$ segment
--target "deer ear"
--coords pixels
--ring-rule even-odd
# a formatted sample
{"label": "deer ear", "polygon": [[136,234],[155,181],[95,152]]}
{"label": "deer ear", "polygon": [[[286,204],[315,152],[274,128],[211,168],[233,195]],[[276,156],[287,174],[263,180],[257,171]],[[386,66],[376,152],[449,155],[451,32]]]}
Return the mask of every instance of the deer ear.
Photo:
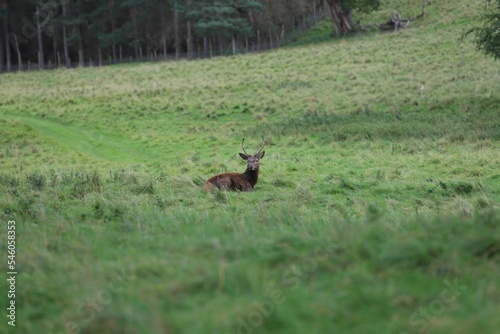
{"label": "deer ear", "polygon": [[248,155],[247,155],[243,153],[239,153],[240,157],[245,160],[248,160]]}
{"label": "deer ear", "polygon": [[265,151],[262,152],[257,155],[257,159],[258,158],[260,159],[264,157],[265,153]]}

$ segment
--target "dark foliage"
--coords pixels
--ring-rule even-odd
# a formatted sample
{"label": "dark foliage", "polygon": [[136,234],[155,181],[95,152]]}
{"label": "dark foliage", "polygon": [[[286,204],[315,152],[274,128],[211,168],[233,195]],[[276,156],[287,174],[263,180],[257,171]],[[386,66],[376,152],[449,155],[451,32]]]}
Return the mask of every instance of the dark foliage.
{"label": "dark foliage", "polygon": [[482,26],[473,28],[467,31],[464,36],[473,35],[478,49],[482,51],[486,54],[492,56],[496,59],[500,58],[500,0],[496,0],[496,5],[494,0],[485,0],[487,3],[486,12],[482,18]]}

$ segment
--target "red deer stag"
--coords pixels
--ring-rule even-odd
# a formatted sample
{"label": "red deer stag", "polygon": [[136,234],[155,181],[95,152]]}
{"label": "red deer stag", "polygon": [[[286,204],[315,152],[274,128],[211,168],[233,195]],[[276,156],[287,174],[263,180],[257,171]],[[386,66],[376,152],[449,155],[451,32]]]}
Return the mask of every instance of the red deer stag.
{"label": "red deer stag", "polygon": [[258,180],[259,172],[259,162],[266,152],[262,151],[265,145],[264,142],[258,153],[254,155],[251,155],[246,152],[243,145],[244,143],[244,138],[242,141],[242,149],[244,153],[239,153],[241,158],[247,161],[247,168],[244,173],[240,173],[232,172],[220,174],[212,177],[208,179],[205,185],[205,189],[209,191],[213,188],[217,188],[222,190],[245,191],[253,191],[254,187]]}

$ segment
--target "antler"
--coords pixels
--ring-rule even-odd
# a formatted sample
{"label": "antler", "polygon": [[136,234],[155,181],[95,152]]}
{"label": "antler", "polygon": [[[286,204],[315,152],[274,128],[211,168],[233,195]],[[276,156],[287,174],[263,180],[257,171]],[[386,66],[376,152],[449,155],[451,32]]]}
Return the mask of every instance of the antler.
{"label": "antler", "polygon": [[244,148],[244,139],[243,137],[242,144],[242,149],[244,153],[248,156],[249,156],[249,155]]}
{"label": "antler", "polygon": [[259,151],[256,155],[260,154],[263,149],[264,149],[265,145],[265,141],[263,135],[262,138],[263,143]]}
{"label": "antler", "polygon": [[[260,149],[257,154],[254,155],[256,155],[260,154],[264,148],[265,146],[265,141],[263,135],[262,138],[263,143]],[[245,154],[249,156],[250,156],[246,151],[244,148],[244,140],[245,140],[243,137],[242,142],[242,149]]]}

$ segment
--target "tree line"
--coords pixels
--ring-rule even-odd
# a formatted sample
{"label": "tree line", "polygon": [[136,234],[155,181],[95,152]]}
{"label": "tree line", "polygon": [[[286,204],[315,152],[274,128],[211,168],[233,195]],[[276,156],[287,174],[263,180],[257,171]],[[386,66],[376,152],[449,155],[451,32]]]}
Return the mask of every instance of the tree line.
{"label": "tree line", "polygon": [[[381,6],[381,0],[0,0],[0,72],[21,68],[23,64],[32,63],[34,68],[68,67],[88,63],[113,63],[129,60],[155,59],[169,57],[182,58],[208,57],[214,55],[234,54],[242,51],[257,51],[282,45],[290,33],[305,27],[324,13],[332,20],[332,36],[338,36],[362,29],[353,19],[352,12],[371,12]],[[498,58],[500,54],[498,39],[500,0],[485,0],[489,5],[482,19],[483,26],[472,29],[465,35],[473,34],[479,49]],[[376,27],[397,30],[404,20],[397,16]],[[422,12],[416,18],[423,16],[429,0],[422,0],[423,5]],[[407,18],[406,25],[413,19]]]}
{"label": "tree line", "polygon": [[287,33],[306,23],[309,18],[323,12],[328,4],[325,0],[0,0],[0,71],[12,69],[28,62],[40,67],[82,65],[90,60],[96,62],[118,62],[123,60],[165,57],[195,57],[234,53],[238,50],[257,50],[269,45],[281,43]]}

